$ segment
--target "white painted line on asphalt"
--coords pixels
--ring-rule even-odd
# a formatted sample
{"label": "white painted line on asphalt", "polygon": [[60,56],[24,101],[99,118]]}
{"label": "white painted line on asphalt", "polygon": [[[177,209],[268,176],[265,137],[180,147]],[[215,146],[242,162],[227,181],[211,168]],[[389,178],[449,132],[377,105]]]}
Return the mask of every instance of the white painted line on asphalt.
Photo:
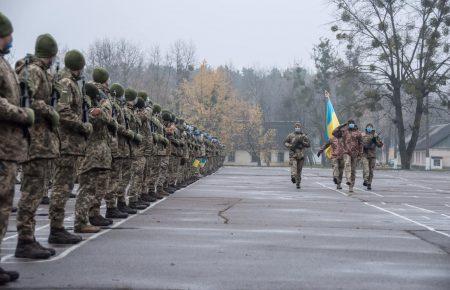
{"label": "white painted line on asphalt", "polygon": [[337,189],[332,188],[325,185],[319,182],[315,182],[325,188],[327,188],[334,191],[339,193],[343,195],[349,197],[347,196],[351,196],[350,195],[344,192]]}
{"label": "white painted line on asphalt", "polygon": [[450,218],[450,216],[445,214],[440,214],[445,217]]}
{"label": "white painted line on asphalt", "polygon": [[354,188],[360,191],[366,192],[380,197],[384,197],[384,195],[379,194],[375,192],[359,188],[355,187]]}
{"label": "white painted line on asphalt", "polygon": [[17,264],[24,263],[28,264],[33,263],[43,263],[55,261],[59,260],[65,257],[72,252],[84,245],[90,241],[95,239],[99,237],[124,223],[129,220],[145,212],[166,199],[168,198],[166,197],[152,204],[144,210],[138,212],[138,214],[131,215],[127,218],[113,224],[110,228],[102,230],[99,232],[91,236],[79,243],[73,246],[68,248],[59,254],[52,258],[45,260],[32,260],[26,259],[15,261],[7,262],[8,259],[14,256],[13,254],[5,256],[2,260],[2,264]]}
{"label": "white painted line on asphalt", "polygon": [[409,207],[413,208],[426,212],[433,213],[437,213],[434,211],[430,210],[416,206],[405,203],[403,204]]}
{"label": "white painted line on asphalt", "polygon": [[428,220],[430,220],[432,219],[426,216],[421,216],[424,218]]}
{"label": "white painted line on asphalt", "polygon": [[424,189],[433,190],[433,188],[429,187],[416,184],[408,184],[411,186],[420,188]]}
{"label": "white painted line on asphalt", "polygon": [[450,238],[450,234],[440,231],[428,226],[418,222],[406,217],[391,211],[377,206],[369,203],[367,202],[365,202],[363,203],[367,205],[373,207],[377,209],[391,214],[397,217],[410,222],[427,229],[428,230],[442,235]]}

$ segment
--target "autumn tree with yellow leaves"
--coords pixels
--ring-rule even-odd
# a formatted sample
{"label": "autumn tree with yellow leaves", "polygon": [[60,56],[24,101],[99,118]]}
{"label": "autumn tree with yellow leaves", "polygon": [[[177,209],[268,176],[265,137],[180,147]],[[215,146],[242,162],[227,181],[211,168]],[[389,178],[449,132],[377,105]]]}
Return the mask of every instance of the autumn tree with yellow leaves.
{"label": "autumn tree with yellow leaves", "polygon": [[208,67],[207,63],[203,62],[194,77],[189,81],[185,81],[180,87],[183,107],[180,108],[181,114],[189,123],[194,124],[200,128],[218,137],[228,150],[243,149],[259,157],[262,151],[267,145],[271,145],[274,134],[272,131],[269,135],[264,131],[263,124],[262,112],[259,106],[245,101],[238,98],[225,71],[221,68],[212,68]]}

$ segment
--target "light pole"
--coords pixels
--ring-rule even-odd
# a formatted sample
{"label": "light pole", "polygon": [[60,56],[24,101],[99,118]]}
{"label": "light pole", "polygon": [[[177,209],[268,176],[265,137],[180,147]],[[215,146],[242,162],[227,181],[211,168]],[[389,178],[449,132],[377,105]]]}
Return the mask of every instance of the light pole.
{"label": "light pole", "polygon": [[429,133],[430,129],[429,116],[429,95],[427,95],[426,98],[426,151],[425,166],[425,170],[431,170],[431,166],[430,149],[430,137]]}

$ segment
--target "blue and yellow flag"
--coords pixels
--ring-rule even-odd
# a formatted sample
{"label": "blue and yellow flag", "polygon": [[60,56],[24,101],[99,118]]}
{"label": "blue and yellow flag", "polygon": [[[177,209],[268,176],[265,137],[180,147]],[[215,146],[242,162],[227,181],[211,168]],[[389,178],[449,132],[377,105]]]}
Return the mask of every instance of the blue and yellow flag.
{"label": "blue and yellow flag", "polygon": [[[328,142],[329,139],[333,138],[333,137],[332,133],[334,129],[340,125],[333,106],[329,97],[327,97],[327,102],[326,107],[327,105],[326,112],[326,125],[325,140]],[[327,157],[331,159],[331,147],[328,147],[326,151],[325,152]]]}

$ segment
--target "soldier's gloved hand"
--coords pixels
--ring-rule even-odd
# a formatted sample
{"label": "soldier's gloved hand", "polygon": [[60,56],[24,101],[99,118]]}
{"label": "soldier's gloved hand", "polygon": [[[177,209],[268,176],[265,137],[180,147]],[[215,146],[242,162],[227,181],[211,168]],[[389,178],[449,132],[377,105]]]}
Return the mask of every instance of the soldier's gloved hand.
{"label": "soldier's gloved hand", "polygon": [[85,136],[89,136],[92,132],[93,131],[93,127],[91,123],[87,122],[85,124],[84,122],[82,126],[83,128],[83,133]]}
{"label": "soldier's gloved hand", "polygon": [[24,108],[24,109],[27,114],[27,119],[25,125],[29,127],[33,125],[35,121],[35,114],[33,109],[29,108]]}
{"label": "soldier's gloved hand", "polygon": [[320,150],[319,152],[318,150],[317,157],[320,157],[321,153],[322,155],[322,150]]}
{"label": "soldier's gloved hand", "polygon": [[137,133],[134,135],[134,139],[133,140],[139,144],[142,142],[143,138],[143,136],[141,134]]}
{"label": "soldier's gloved hand", "polygon": [[59,122],[60,118],[59,114],[54,110],[52,110],[49,116],[52,127],[55,128],[59,126]]}
{"label": "soldier's gloved hand", "polygon": [[375,137],[376,136],[372,137],[372,142],[375,143],[377,142],[377,138]]}

